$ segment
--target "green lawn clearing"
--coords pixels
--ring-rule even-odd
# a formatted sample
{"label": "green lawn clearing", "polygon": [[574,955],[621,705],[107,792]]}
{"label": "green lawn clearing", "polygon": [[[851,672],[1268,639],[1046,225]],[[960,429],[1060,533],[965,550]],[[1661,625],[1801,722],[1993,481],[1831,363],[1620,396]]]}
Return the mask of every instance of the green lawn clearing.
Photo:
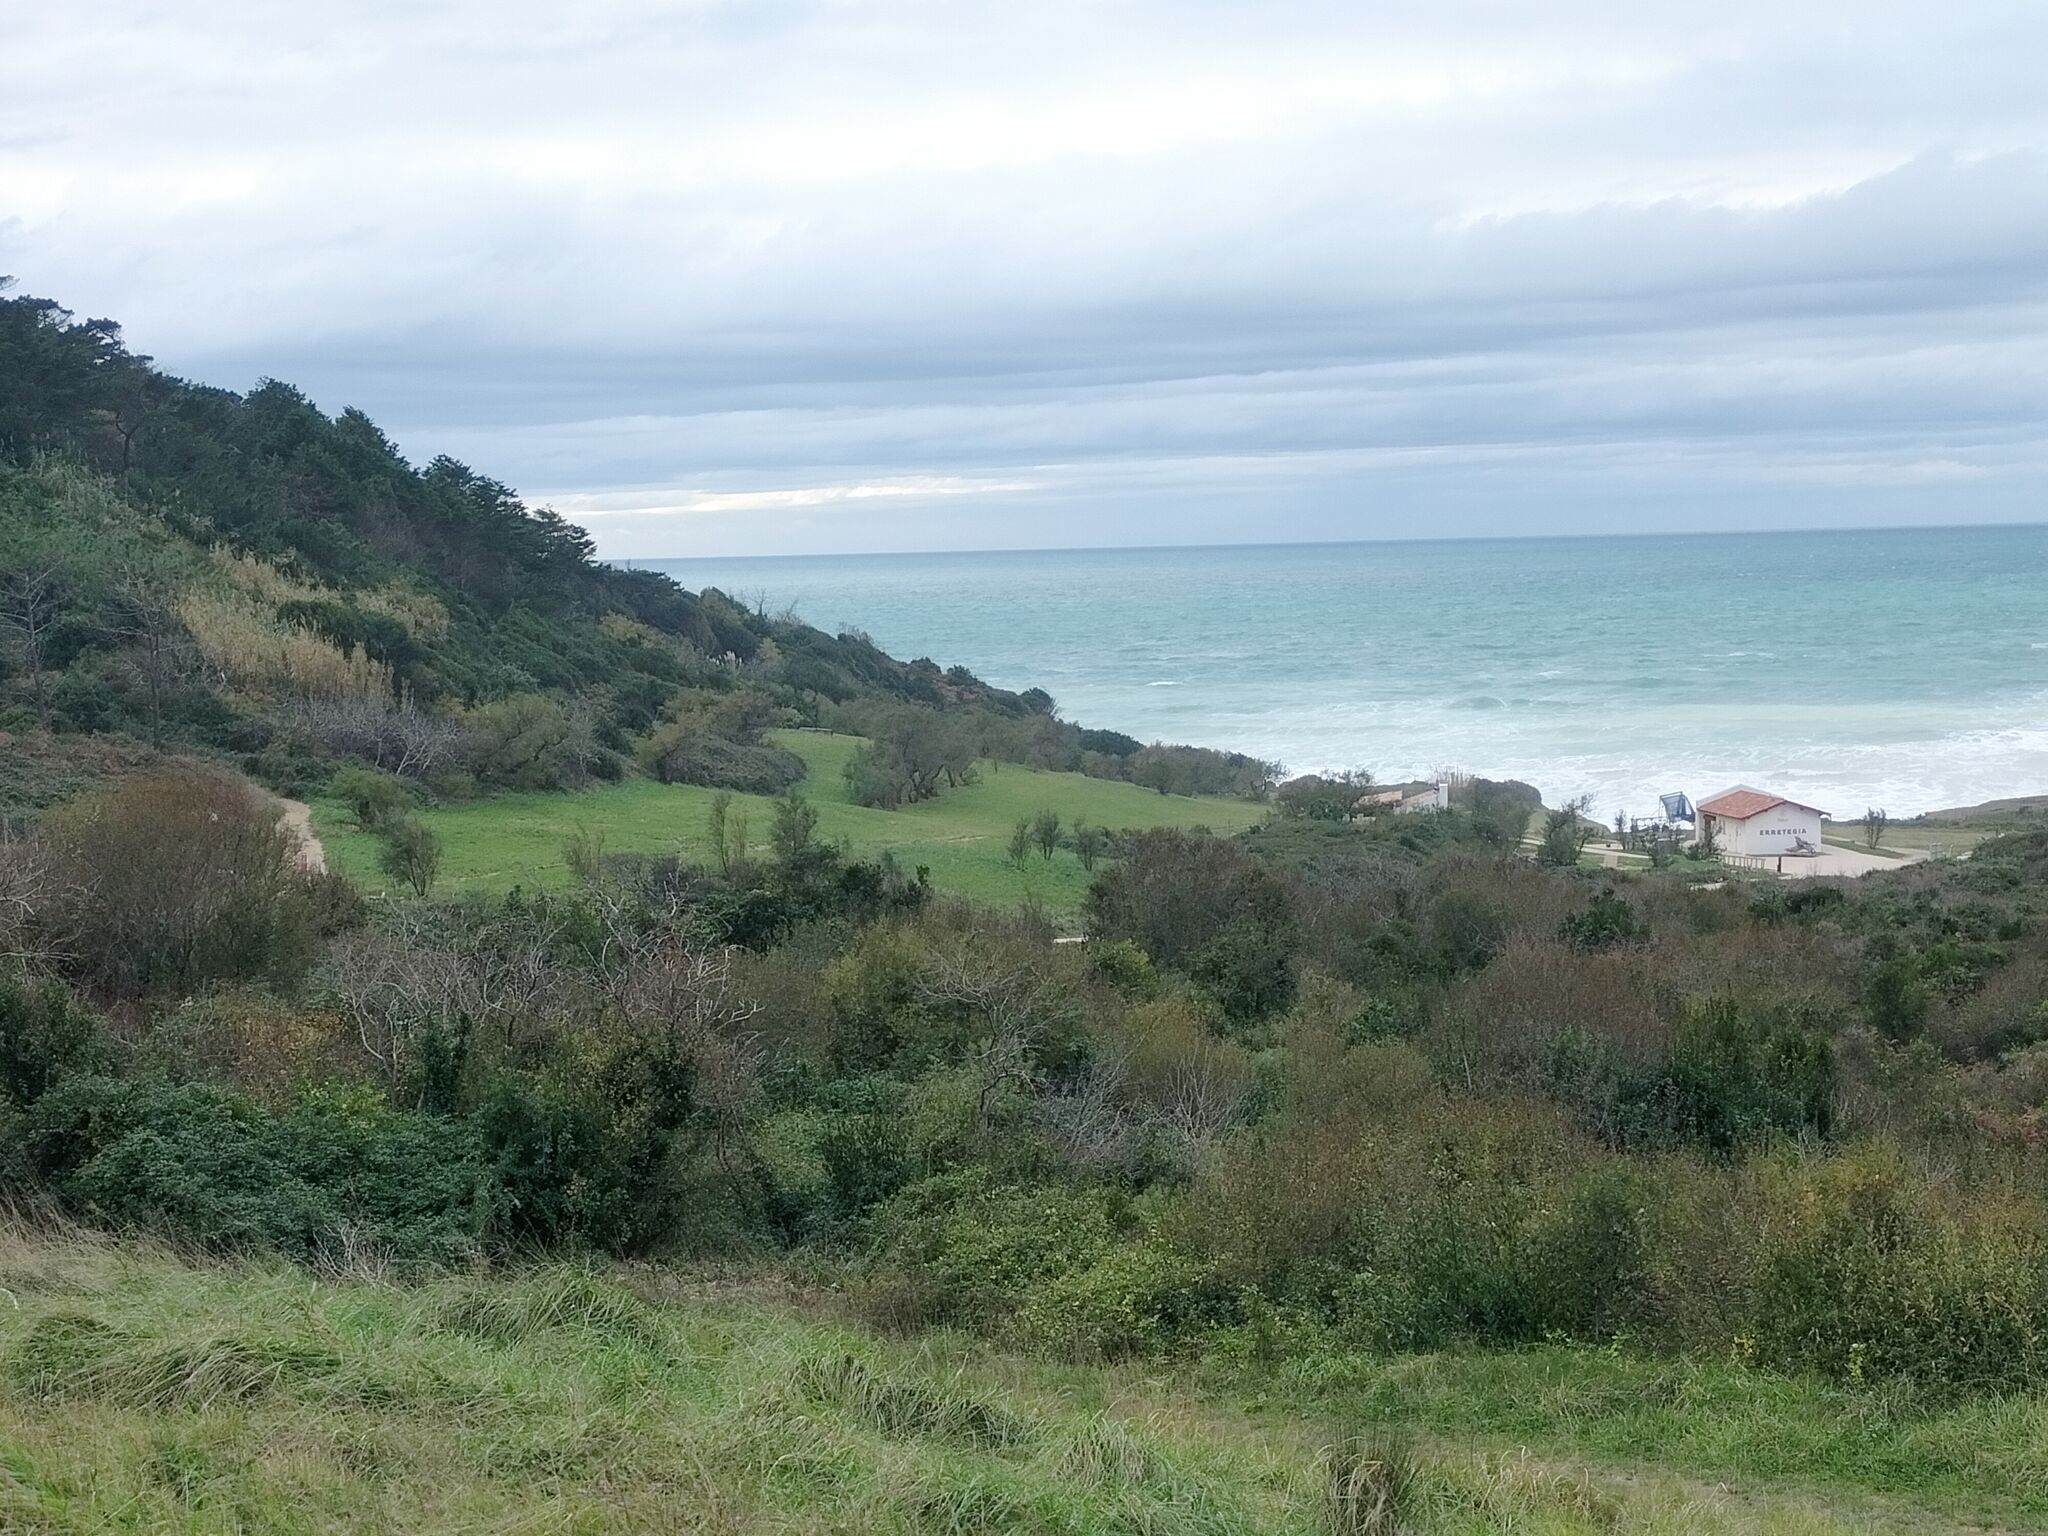
{"label": "green lawn clearing", "polygon": [[[856,806],[847,800],[841,771],[860,738],[809,731],[776,732],[776,740],[802,756],[810,771],[800,790],[819,811],[819,835],[869,855],[889,851],[908,869],[925,865],[939,888],[992,903],[1014,904],[1033,899],[1056,911],[1077,910],[1090,878],[1073,853],[1062,848],[1048,861],[1034,852],[1019,869],[1006,855],[1015,821],[1051,808],[1067,827],[1079,822],[1119,829],[1205,826],[1219,833],[1236,833],[1264,819],[1265,807],[1223,798],[1168,796],[1120,782],[983,763],[978,783],[951,790],[935,801],[888,811]],[[602,835],[607,850],[708,855],[707,816],[715,791],[637,778],[583,792],[518,794],[429,809],[422,816],[442,841],[441,891],[490,890],[564,886],[563,841],[579,827]],[[357,828],[340,804],[315,801],[312,821],[331,864],[376,889],[387,884],[378,867],[379,841]],[[746,812],[753,845],[764,848],[772,822],[772,800],[736,794],[733,810]]]}

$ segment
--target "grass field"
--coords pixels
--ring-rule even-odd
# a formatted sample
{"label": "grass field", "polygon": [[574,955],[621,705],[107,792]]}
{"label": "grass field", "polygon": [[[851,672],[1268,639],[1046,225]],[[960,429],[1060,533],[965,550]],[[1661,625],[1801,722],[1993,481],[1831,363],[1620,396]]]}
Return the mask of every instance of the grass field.
{"label": "grass field", "polygon": [[[1450,1533],[1844,1536],[1851,1532],[1978,1532],[2033,1528],[2045,1509],[2042,1406],[2016,1401],[1923,1410],[1724,1367],[1641,1363],[1585,1349],[1360,1361],[1344,1371],[1198,1382],[1170,1370],[1050,1365],[1001,1355],[958,1335],[884,1341],[786,1292],[644,1269],[605,1278],[563,1267],[403,1286],[373,1279],[324,1280],[281,1265],[199,1264],[148,1248],[0,1224],[0,1530],[15,1533],[373,1532],[1042,1533],[1069,1536]],[[1331,1496],[1384,1486],[1346,1445],[1361,1430],[1410,1472],[1399,1526],[1373,1526]]]}
{"label": "grass field", "polygon": [[1919,852],[1938,847],[1946,848],[1950,853],[1960,855],[1990,837],[2016,828],[1954,822],[1914,821],[1892,824],[1886,828],[1880,847],[1870,850],[1859,822],[1823,823],[1823,838],[1826,843],[1902,859],[1908,851]]}
{"label": "grass field", "polygon": [[[819,834],[865,855],[889,850],[908,869],[926,865],[939,888],[998,904],[1035,898],[1057,912],[1077,909],[1090,877],[1070,851],[1059,850],[1049,862],[1033,854],[1019,870],[1005,851],[1016,820],[1050,808],[1069,826],[1077,821],[1119,829],[1202,825],[1227,834],[1263,820],[1264,808],[1241,800],[1159,795],[1131,784],[983,763],[978,783],[949,791],[936,801],[885,812],[849,803],[841,773],[859,738],[793,730],[775,738],[804,758],[810,772],[801,789],[819,813]],[[549,887],[567,883],[562,846],[571,831],[582,827],[601,834],[609,851],[707,854],[706,818],[713,790],[633,779],[583,792],[510,795],[429,810],[423,817],[442,839],[442,891]],[[332,864],[374,887],[382,885],[376,839],[356,829],[341,805],[315,801],[314,826]],[[748,812],[751,840],[764,847],[772,821],[772,801],[742,794],[733,803]]]}

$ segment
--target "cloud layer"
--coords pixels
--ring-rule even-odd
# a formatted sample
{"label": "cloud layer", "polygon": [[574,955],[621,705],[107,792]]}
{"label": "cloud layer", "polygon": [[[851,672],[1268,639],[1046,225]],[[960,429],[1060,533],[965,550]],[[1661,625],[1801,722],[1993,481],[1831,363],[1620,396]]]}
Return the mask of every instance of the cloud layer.
{"label": "cloud layer", "polygon": [[607,552],[634,555],[1977,520],[2041,516],[2048,429],[2048,12],[2032,2],[1637,5],[1450,0],[1425,8],[1104,0],[1001,8],[925,3],[356,4],[335,13],[251,0],[188,8],[118,0],[14,21],[0,61],[0,269],[82,310],[122,317],[134,343],[179,372],[238,387],[270,373],[373,412],[412,454],[454,452],[587,520]]}

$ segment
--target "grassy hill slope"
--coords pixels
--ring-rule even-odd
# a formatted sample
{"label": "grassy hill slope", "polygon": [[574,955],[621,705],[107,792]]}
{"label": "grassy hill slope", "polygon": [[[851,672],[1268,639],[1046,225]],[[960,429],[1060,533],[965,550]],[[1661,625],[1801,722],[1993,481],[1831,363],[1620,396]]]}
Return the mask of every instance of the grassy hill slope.
{"label": "grassy hill slope", "polygon": [[[1213,797],[1163,796],[1134,785],[1065,773],[983,763],[978,783],[949,791],[939,799],[888,811],[854,805],[847,796],[841,772],[860,739],[820,732],[788,731],[773,736],[804,759],[809,773],[800,790],[818,810],[820,837],[846,841],[858,855],[891,852],[907,870],[926,865],[939,888],[990,902],[1013,903],[1034,897],[1057,911],[1077,908],[1090,878],[1071,851],[1061,849],[1048,862],[1034,852],[1019,869],[1005,851],[1016,820],[1051,808],[1067,827],[1079,822],[1122,830],[1167,826],[1203,826],[1227,834],[1256,824],[1267,813],[1255,803]],[[706,817],[714,790],[636,779],[579,793],[515,794],[427,811],[422,817],[442,839],[444,889],[496,891],[564,885],[563,841],[578,828],[602,834],[607,850],[709,856]],[[315,827],[333,864],[371,886],[381,885],[377,839],[357,829],[339,804],[325,801],[314,806]],[[764,845],[772,819],[772,800],[736,794],[733,806],[746,809],[753,843]]]}
{"label": "grassy hill slope", "polygon": [[[955,1334],[893,1343],[794,1305],[786,1295],[626,1269],[624,1285],[567,1267],[406,1287],[366,1279],[320,1280],[285,1266],[194,1265],[155,1250],[0,1226],[0,1506],[7,1532],[786,1532],[1276,1533],[1773,1533],[2019,1529],[2037,1514],[2040,1466],[2040,1409],[1972,1407],[1923,1414],[1723,1367],[1653,1368],[1590,1350],[1369,1362],[1340,1384],[1219,1387],[1198,1395],[1186,1379],[1116,1367],[1057,1367],[1001,1356]],[[1364,1508],[1386,1485],[1371,1463],[1389,1452],[1407,1470],[1399,1526],[1370,1523]],[[1382,1427],[1362,1443],[1345,1432],[1370,1420]]]}

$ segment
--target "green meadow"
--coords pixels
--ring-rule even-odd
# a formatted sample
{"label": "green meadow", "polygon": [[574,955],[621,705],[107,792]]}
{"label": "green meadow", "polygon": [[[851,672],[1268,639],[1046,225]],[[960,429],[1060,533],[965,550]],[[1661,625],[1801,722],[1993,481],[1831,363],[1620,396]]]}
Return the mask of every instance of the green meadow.
{"label": "green meadow", "polygon": [[320,1276],[277,1262],[201,1262],[148,1246],[0,1223],[0,1530],[30,1536],[180,1532],[577,1532],[816,1533],[1323,1536],[1594,1536],[1846,1536],[1852,1532],[1979,1532],[2031,1528],[2040,1517],[2042,1409],[2033,1402],[1912,1405],[1721,1365],[1650,1364],[1583,1348],[1359,1360],[1304,1373],[1246,1367],[1200,1380],[1168,1367],[1066,1364],[1010,1356],[955,1333],[887,1339],[833,1313],[824,1294],[653,1268],[549,1267],[403,1283],[373,1273]]}
{"label": "green meadow", "polygon": [[[1122,830],[1202,826],[1226,835],[1262,821],[1265,808],[1242,800],[1162,795],[1132,784],[983,762],[977,783],[950,790],[936,800],[888,811],[854,805],[847,797],[841,771],[861,739],[812,731],[785,731],[774,738],[804,758],[810,772],[799,790],[818,810],[820,837],[845,843],[857,854],[891,853],[907,870],[925,866],[938,888],[991,903],[1014,904],[1034,900],[1057,912],[1077,910],[1090,877],[1071,850],[1059,849],[1048,861],[1034,851],[1020,868],[1009,861],[1007,847],[1015,822],[1050,808],[1069,827],[1079,822]],[[442,841],[441,892],[555,887],[569,881],[562,853],[566,837],[580,829],[602,836],[606,850],[708,857],[711,789],[636,778],[586,791],[515,794],[427,809],[421,816]],[[312,821],[331,864],[373,887],[383,886],[377,839],[361,831],[337,802],[315,802]],[[765,848],[774,804],[764,796],[734,795],[733,812],[745,811],[753,844]]]}

